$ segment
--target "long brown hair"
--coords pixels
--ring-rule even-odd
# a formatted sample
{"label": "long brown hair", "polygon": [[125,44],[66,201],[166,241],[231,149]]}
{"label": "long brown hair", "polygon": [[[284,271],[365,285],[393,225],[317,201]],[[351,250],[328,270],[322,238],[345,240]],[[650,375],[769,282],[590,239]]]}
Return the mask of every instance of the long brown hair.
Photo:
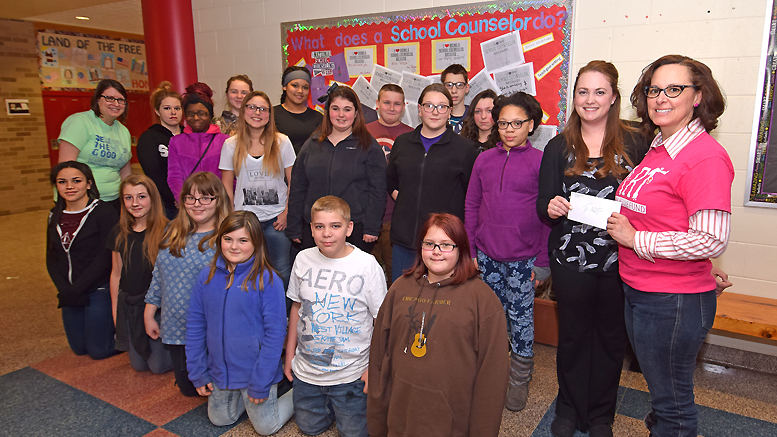
{"label": "long brown hair", "polygon": [[203,195],[214,196],[216,201],[215,228],[213,232],[204,236],[199,243],[198,248],[201,252],[206,252],[206,246],[216,248],[217,230],[222,220],[230,213],[232,206],[227,193],[221,180],[213,173],[201,171],[193,174],[185,180],[178,200],[180,207],[178,214],[170,223],[165,233],[160,249],[168,249],[174,257],[183,257],[182,253],[190,236],[194,234],[197,227],[196,223],[188,214],[184,205],[184,198],[194,190]]}
{"label": "long brown hair", "polygon": [[[130,186],[134,187],[141,185],[146,188],[150,201],[150,208],[146,218],[146,226],[143,244],[143,255],[152,267],[155,263],[160,244],[163,238],[168,221],[164,213],[160,195],[156,186],[150,178],[144,175],[133,174],[123,180],[119,189],[119,199],[123,203],[125,189]],[[129,235],[137,219],[122,205],[116,236],[115,247],[124,247],[121,255],[124,263],[129,263],[131,259],[130,254],[132,249],[131,244],[127,244]]]}
{"label": "long brown hair", "polygon": [[323,141],[333,132],[333,126],[330,118],[329,111],[332,101],[336,98],[342,98],[347,100],[353,104],[356,115],[352,128],[352,133],[358,140],[360,146],[366,150],[374,140],[367,129],[364,121],[364,117],[360,102],[355,92],[350,87],[340,86],[330,94],[325,106],[324,117],[323,121],[318,130],[319,134],[318,141]]}
{"label": "long brown hair", "polygon": [[264,146],[264,151],[263,168],[268,171],[274,178],[282,174],[280,159],[280,146],[276,127],[274,121],[273,107],[268,96],[263,91],[253,91],[245,96],[242,102],[236,127],[236,141],[235,150],[233,156],[233,166],[235,175],[239,174],[248,153],[250,146],[250,127],[246,121],[246,107],[249,101],[256,97],[262,98],[267,104],[269,109],[268,116],[269,118],[267,123],[264,127],[261,136],[261,140]]}
{"label": "long brown hair", "polygon": [[[495,102],[497,98],[496,92],[490,89],[488,89],[479,93],[474,97],[469,106],[470,108],[467,113],[462,122],[462,129],[460,135],[477,143],[479,142],[479,136],[480,130],[475,121],[475,109],[478,103],[483,99],[490,98]],[[491,148],[495,145],[489,141],[485,147],[486,149]]]}
{"label": "long brown hair", "polygon": [[[611,87],[615,99],[608,112],[604,136],[601,148],[601,154],[604,165],[593,174],[598,180],[611,173],[619,178],[625,175],[627,171],[618,160],[620,156],[630,165],[632,164],[628,156],[624,152],[624,133],[633,129],[627,126],[620,118],[620,110],[621,96],[618,86],[618,72],[614,65],[608,62],[600,60],[593,60],[579,70],[573,89],[577,93],[577,86],[580,76],[589,72],[597,72],[605,76]],[[581,175],[586,171],[593,170],[597,164],[588,165],[589,151],[582,135],[581,120],[576,111],[572,111],[567,124],[562,134],[567,144],[567,153],[575,157],[575,164],[564,172],[568,176]]]}
{"label": "long brown hair", "polygon": [[647,108],[647,98],[644,92],[645,88],[650,86],[653,75],[659,67],[669,64],[677,64],[687,67],[690,73],[692,84],[696,86],[703,96],[698,106],[694,107],[692,120],[699,118],[706,131],[710,132],[717,127],[718,118],[722,115],[725,109],[725,99],[709,67],[705,64],[683,55],[666,55],[653,62],[644,69],[641,76],[632,93],[630,101],[636,109],[637,114],[642,120],[640,126],[641,132],[649,142],[655,138],[658,126],[650,119]]}
{"label": "long brown hair", "polygon": [[269,283],[272,284],[276,273],[269,260],[269,254],[264,235],[261,228],[261,224],[253,212],[247,211],[236,211],[231,213],[222,221],[217,234],[216,253],[210,265],[209,275],[205,283],[209,283],[213,278],[216,272],[218,259],[223,258],[229,272],[226,288],[231,287],[234,279],[235,266],[223,256],[221,242],[224,235],[245,228],[254,248],[254,260],[249,274],[244,281],[240,288],[247,292],[249,281],[255,290],[264,290],[264,281],[260,280],[257,287],[256,277],[263,277],[266,271],[269,276]]}
{"label": "long brown hair", "polygon": [[432,227],[436,227],[442,230],[458,248],[458,259],[452,275],[452,285],[460,284],[471,278],[478,276],[479,272],[470,256],[470,251],[469,240],[463,223],[457,216],[446,213],[440,214],[431,214],[424,224],[419,235],[420,237],[416,245],[416,256],[415,265],[404,272],[405,276],[413,275],[418,278],[428,274],[428,268],[423,262],[421,244],[427,234]]}

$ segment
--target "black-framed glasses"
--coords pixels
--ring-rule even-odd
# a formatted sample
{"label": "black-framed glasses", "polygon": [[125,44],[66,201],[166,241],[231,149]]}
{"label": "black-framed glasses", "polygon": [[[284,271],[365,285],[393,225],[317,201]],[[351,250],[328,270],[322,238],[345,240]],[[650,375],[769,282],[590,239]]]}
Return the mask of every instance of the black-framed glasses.
{"label": "black-framed glasses", "polygon": [[686,88],[698,89],[699,87],[695,85],[670,85],[665,88],[659,88],[656,86],[646,86],[644,89],[644,94],[649,98],[657,98],[662,91],[663,91],[667,98],[675,98],[679,96]]}
{"label": "black-framed glasses", "polygon": [[444,243],[438,244],[431,242],[427,241],[423,241],[421,244],[423,250],[428,251],[432,251],[436,248],[445,253],[449,253],[456,249],[457,245],[450,243]]}
{"label": "black-framed glasses", "polygon": [[497,125],[499,130],[506,130],[510,125],[513,129],[517,130],[521,129],[522,125],[532,119],[526,119],[524,120],[519,120],[507,121],[501,120],[497,121]]}
{"label": "black-framed glasses", "polygon": [[438,113],[443,114],[447,113],[449,111],[450,107],[449,105],[442,104],[438,105],[435,105],[431,103],[424,103],[421,105],[426,113],[432,113],[436,108]]}
{"label": "black-framed glasses", "polygon": [[269,113],[270,109],[267,107],[259,106],[251,104],[247,105],[246,104],[246,109],[251,112]]}
{"label": "black-framed glasses", "polygon": [[127,104],[127,100],[123,98],[116,98],[112,96],[103,95],[99,96],[102,97],[109,104],[113,104],[115,103],[122,106]]}
{"label": "black-framed glasses", "polygon": [[205,196],[198,198],[192,195],[184,196],[184,203],[187,205],[194,205],[198,202],[203,206],[210,205],[216,198],[216,196]]}
{"label": "black-framed glasses", "polygon": [[446,82],[444,84],[447,89],[453,89],[454,87],[458,89],[462,89],[466,86],[467,82]]}
{"label": "black-framed glasses", "polygon": [[202,119],[206,118],[210,116],[210,112],[200,110],[200,111],[193,112],[195,111],[188,111],[184,114],[187,118],[191,118],[198,117]]}

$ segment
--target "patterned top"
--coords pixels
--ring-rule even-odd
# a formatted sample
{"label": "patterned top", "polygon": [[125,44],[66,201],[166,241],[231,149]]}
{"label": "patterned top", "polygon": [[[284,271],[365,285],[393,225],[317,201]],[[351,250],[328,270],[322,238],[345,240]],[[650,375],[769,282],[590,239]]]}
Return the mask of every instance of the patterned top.
{"label": "patterned top", "polygon": [[191,293],[196,283],[199,272],[204,268],[208,267],[216,251],[208,246],[206,252],[200,252],[198,246],[201,239],[210,232],[192,234],[188,240],[180,258],[175,257],[167,250],[160,250],[153,271],[153,278],[149,289],[146,295],[145,302],[161,308],[161,315],[160,336],[164,344],[179,345],[185,344],[186,323]]}

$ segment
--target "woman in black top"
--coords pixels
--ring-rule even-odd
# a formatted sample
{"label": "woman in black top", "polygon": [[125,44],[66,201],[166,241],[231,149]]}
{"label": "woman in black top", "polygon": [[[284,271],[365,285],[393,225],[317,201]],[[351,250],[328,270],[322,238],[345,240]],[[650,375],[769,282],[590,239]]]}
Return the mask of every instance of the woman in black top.
{"label": "woman in black top", "polygon": [[151,95],[150,99],[156,115],[159,119],[159,123],[153,125],[139,137],[136,150],[138,160],[145,175],[151,178],[159,191],[164,208],[165,214],[168,219],[174,218],[178,211],[175,205],[175,198],[167,183],[168,166],[167,162],[169,141],[172,137],[181,133],[182,111],[180,94],[173,90],[171,82],[163,81]]}
{"label": "woman in black top", "polygon": [[559,387],[555,418],[550,429],[554,436],[569,437],[578,429],[592,436],[611,436],[626,338],[625,332],[623,287],[618,273],[618,246],[606,230],[569,220],[566,215],[571,207],[569,200],[572,192],[613,200],[620,182],[646,154],[646,145],[642,138],[619,119],[621,97],[617,87],[618,73],[612,64],[602,61],[592,61],[579,71],[574,88],[574,110],[564,131],[549,142],[544,152],[539,175],[539,193],[536,206],[539,216],[553,223],[548,243],[551,272],[559,310],[559,342],[557,354],[557,375]]}
{"label": "woman in black top", "polygon": [[403,271],[413,266],[417,250],[418,232],[430,213],[452,213],[464,221],[464,203],[473,165],[478,153],[475,143],[454,133],[448,125],[453,98],[443,84],[433,84],[426,87],[419,96],[418,109],[422,124],[413,131],[403,134],[396,138],[389,159],[386,177],[388,193],[396,200],[391,226],[392,256],[392,282],[402,275]]}
{"label": "woman in black top", "polygon": [[54,167],[50,174],[50,182],[56,187],[58,194],[57,202],[50,215],[47,230],[46,262],[49,274],[57,289],[65,332],[69,345],[76,355],[88,355],[94,359],[103,359],[115,354],[114,341],[114,329],[109,288],[111,257],[107,244],[111,230],[117,221],[117,214],[112,206],[99,200],[99,193],[91,170],[88,165],[74,161],[65,161]]}
{"label": "woman in black top", "polygon": [[307,140],[298,155],[293,167],[289,197],[286,236],[305,248],[315,246],[310,228],[310,213],[313,203],[322,196],[333,195],[341,198],[349,204],[354,228],[347,241],[369,254],[380,233],[386,201],[386,162],[385,155],[375,139],[367,131],[358,97],[350,88],[340,87],[329,95],[323,124],[313,137]]}
{"label": "woman in black top", "polygon": [[290,66],[284,70],[282,77],[283,93],[281,97],[281,104],[274,107],[274,119],[277,130],[288,136],[292,143],[295,153],[299,154],[303,145],[322,123],[323,117],[321,113],[308,107],[308,98],[310,91],[311,75],[306,67]]}

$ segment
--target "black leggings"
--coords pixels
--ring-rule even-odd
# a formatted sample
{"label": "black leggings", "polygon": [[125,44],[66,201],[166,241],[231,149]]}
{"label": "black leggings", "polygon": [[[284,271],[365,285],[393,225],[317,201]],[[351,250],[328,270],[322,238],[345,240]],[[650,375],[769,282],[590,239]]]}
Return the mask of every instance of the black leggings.
{"label": "black leggings", "polygon": [[165,344],[165,346],[169,352],[172,360],[173,370],[175,377],[175,382],[182,394],[188,397],[195,397],[199,395],[196,389],[189,378],[186,361],[185,345],[169,345]]}

